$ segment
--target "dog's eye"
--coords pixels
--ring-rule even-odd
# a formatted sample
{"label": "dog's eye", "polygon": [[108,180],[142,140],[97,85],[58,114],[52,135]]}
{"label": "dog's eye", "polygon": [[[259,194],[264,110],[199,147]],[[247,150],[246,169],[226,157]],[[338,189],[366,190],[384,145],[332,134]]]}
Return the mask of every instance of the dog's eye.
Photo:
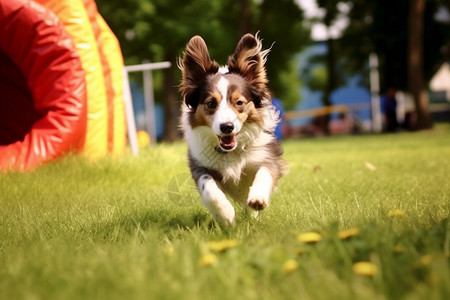
{"label": "dog's eye", "polygon": [[236,103],[237,106],[241,106],[245,103],[241,100],[237,100]]}
{"label": "dog's eye", "polygon": [[216,101],[212,100],[208,100],[206,104],[209,109],[214,109],[218,106],[217,105]]}

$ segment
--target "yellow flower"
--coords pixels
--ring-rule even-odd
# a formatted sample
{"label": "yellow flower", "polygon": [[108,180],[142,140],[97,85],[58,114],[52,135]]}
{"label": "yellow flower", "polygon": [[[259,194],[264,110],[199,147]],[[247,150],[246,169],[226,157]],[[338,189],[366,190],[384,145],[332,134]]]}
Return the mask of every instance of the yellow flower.
{"label": "yellow flower", "polygon": [[322,240],[322,235],[316,232],[307,232],[297,235],[297,239],[299,242],[308,243],[314,243],[318,242]]}
{"label": "yellow flower", "polygon": [[375,275],[377,271],[377,266],[374,264],[370,262],[367,262],[364,261],[360,262],[354,263],[352,268],[354,273],[356,274],[370,277]]}
{"label": "yellow flower", "polygon": [[173,247],[169,247],[166,249],[166,253],[168,256],[172,256],[174,252],[175,251]]}
{"label": "yellow flower", "polygon": [[388,217],[393,218],[399,218],[403,217],[405,213],[404,212],[404,211],[399,209],[395,209],[393,210],[389,210],[388,213]]}
{"label": "yellow flower", "polygon": [[338,233],[338,238],[342,240],[345,240],[353,237],[359,234],[359,229],[355,228],[351,228],[349,229],[343,230],[339,232]]}
{"label": "yellow flower", "polygon": [[223,240],[221,241],[210,241],[208,244],[210,250],[213,251],[218,252],[222,252],[228,249],[236,247],[238,244],[239,246],[239,242],[235,240]]}
{"label": "yellow flower", "polygon": [[283,263],[283,269],[284,273],[288,274],[291,273],[296,270],[299,266],[297,261],[293,259],[289,259]]}
{"label": "yellow flower", "polygon": [[393,250],[395,251],[393,252],[399,254],[406,253],[407,249],[406,251],[406,248],[400,245],[396,245]]}
{"label": "yellow flower", "polygon": [[370,170],[373,171],[377,170],[376,169],[376,167],[371,163],[366,161],[365,163],[365,167]]}
{"label": "yellow flower", "polygon": [[211,266],[217,261],[217,257],[216,255],[212,253],[209,253],[200,258],[199,263],[201,266],[206,267]]}
{"label": "yellow flower", "polygon": [[432,261],[432,259],[433,259],[431,255],[423,255],[421,258],[414,263],[414,267],[419,268],[425,267],[429,265]]}
{"label": "yellow flower", "polygon": [[150,138],[149,134],[145,131],[143,130],[141,130],[137,132],[137,139],[139,148],[143,148],[149,145],[150,143]]}

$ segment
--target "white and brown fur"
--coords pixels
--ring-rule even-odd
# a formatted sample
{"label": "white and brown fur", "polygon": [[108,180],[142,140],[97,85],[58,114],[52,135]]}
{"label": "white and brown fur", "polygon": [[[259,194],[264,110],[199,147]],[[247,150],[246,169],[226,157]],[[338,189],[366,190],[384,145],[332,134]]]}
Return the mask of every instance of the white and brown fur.
{"label": "white and brown fur", "polygon": [[279,120],[278,115],[272,106],[267,85],[267,78],[264,64],[269,50],[262,50],[261,40],[256,36],[247,33],[240,40],[234,53],[230,56],[226,67],[220,67],[216,61],[211,60],[206,44],[200,36],[194,36],[188,43],[183,57],[177,63],[182,72],[181,93],[183,98],[181,126],[189,148],[189,164],[192,176],[196,183],[204,204],[219,223],[225,226],[233,225],[235,221],[235,211],[226,195],[244,204],[254,212],[264,209],[269,203],[270,196],[280,177],[286,173],[285,163],[281,158],[282,150],[273,133]]}

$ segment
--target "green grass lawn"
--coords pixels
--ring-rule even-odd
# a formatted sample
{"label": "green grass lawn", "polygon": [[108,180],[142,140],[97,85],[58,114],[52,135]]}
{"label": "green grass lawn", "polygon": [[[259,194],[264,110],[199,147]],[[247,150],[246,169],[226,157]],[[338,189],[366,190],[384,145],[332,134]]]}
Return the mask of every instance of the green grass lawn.
{"label": "green grass lawn", "polygon": [[[387,135],[353,136],[292,140],[283,143],[290,171],[281,181],[269,207],[255,220],[248,217],[243,209],[237,206],[237,225],[227,231],[217,226],[203,207],[191,181],[183,183],[188,173],[185,144],[160,145],[142,151],[138,157],[127,155],[116,160],[108,159],[92,162],[76,157],[69,157],[27,173],[0,174],[0,299],[433,299],[450,298],[450,228],[449,219],[450,197],[450,125],[439,125],[433,131]],[[320,240],[314,243],[300,241],[306,231],[319,233]],[[358,274],[354,267],[357,262],[370,262],[366,275]],[[345,229],[355,229],[347,239],[339,235]],[[211,241],[222,241],[218,246],[226,249],[216,249]]]}

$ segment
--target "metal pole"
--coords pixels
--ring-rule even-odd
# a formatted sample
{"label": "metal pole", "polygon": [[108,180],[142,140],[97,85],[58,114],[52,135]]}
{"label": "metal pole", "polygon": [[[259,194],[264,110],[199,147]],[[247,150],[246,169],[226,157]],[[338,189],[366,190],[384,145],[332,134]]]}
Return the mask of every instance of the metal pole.
{"label": "metal pole", "polygon": [[161,69],[170,68],[171,64],[171,63],[167,61],[167,62],[152,63],[148,63],[137,65],[135,65],[125,66],[125,69],[129,72],[134,72],[148,70]]}
{"label": "metal pole", "polygon": [[143,71],[144,91],[145,107],[146,123],[146,127],[148,134],[149,132],[151,144],[156,144],[156,121],[154,105],[153,81],[152,75],[152,71],[148,69]]}
{"label": "metal pole", "polygon": [[123,72],[123,93],[125,105],[126,122],[127,124],[128,139],[129,141],[131,150],[134,155],[138,155],[138,145],[135,122],[134,113],[132,102],[132,98],[130,89],[128,73],[124,67]]}
{"label": "metal pole", "polygon": [[381,132],[382,126],[381,122],[380,101],[380,94],[379,96],[380,88],[379,78],[378,63],[378,57],[376,53],[371,53],[369,57],[370,75],[371,102],[372,118],[372,131],[377,133]]}
{"label": "metal pole", "polygon": [[130,72],[134,72],[143,71],[145,108],[146,110],[146,127],[151,139],[152,144],[156,143],[156,129],[154,103],[153,83],[151,70],[169,68],[171,67],[171,63],[167,61],[163,62],[155,63],[146,63],[139,65],[135,65],[125,66],[123,74],[124,80],[124,96],[126,104],[127,122],[129,140],[131,149],[136,156],[138,152],[138,146],[134,116],[131,94],[129,85],[128,74]]}

